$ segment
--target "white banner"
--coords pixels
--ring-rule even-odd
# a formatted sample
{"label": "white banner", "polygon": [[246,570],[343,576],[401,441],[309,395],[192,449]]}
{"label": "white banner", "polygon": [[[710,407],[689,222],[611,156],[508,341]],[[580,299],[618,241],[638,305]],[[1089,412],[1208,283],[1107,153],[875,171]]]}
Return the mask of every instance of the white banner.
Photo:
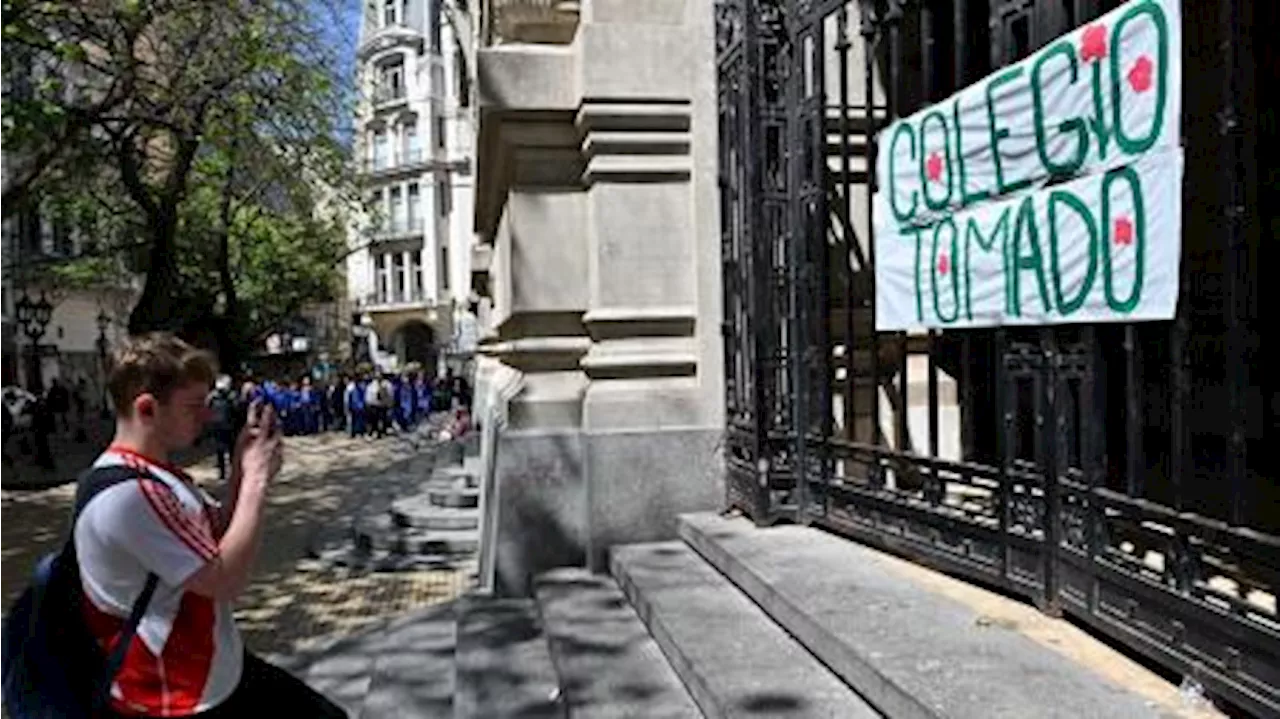
{"label": "white banner", "polygon": [[1181,239],[1181,21],[1178,0],[1134,0],[946,100],[890,125],[880,134],[874,218],[876,250],[877,330],[1171,319],[1175,312]]}

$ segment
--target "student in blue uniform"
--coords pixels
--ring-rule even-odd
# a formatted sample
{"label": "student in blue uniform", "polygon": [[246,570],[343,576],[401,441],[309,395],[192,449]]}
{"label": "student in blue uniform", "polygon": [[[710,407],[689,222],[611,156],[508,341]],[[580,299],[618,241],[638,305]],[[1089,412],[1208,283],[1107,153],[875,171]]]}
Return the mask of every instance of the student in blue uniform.
{"label": "student in blue uniform", "polygon": [[416,395],[411,380],[407,374],[398,379],[396,386],[396,401],[398,412],[398,421],[403,431],[409,431],[415,424],[415,413]]}
{"label": "student in blue uniform", "polygon": [[304,435],[313,435],[318,432],[320,403],[318,401],[318,394],[311,384],[310,378],[304,377],[300,387],[298,400],[300,407],[300,433]]}
{"label": "student in blue uniform", "polygon": [[298,392],[296,383],[285,383],[279,390],[280,402],[282,407],[281,422],[286,436],[296,436],[298,432],[299,407],[298,400]]}
{"label": "student in blue uniform", "polygon": [[354,437],[365,434],[365,383],[362,378],[353,377],[348,381],[345,391],[346,406],[348,417],[348,427],[350,436]]}
{"label": "student in blue uniform", "polygon": [[415,401],[415,413],[417,421],[423,421],[429,416],[431,409],[431,388],[430,383],[420,374],[415,377],[414,385]]}

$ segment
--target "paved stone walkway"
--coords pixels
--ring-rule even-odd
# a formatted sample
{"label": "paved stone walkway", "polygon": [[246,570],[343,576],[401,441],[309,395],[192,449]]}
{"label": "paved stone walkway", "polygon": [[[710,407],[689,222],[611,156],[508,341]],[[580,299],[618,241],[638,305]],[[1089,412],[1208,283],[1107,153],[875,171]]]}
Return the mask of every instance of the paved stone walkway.
{"label": "paved stone walkway", "polygon": [[[365,514],[426,478],[430,460],[409,440],[394,436],[377,441],[332,434],[315,437],[286,438],[286,466],[270,492],[266,532],[253,583],[237,605],[237,617],[249,648],[262,653],[284,653],[307,645],[311,640],[343,633],[413,610],[454,599],[471,585],[475,565],[469,562],[458,568],[375,574],[325,566],[307,557],[307,550],[318,534],[340,536],[359,512]],[[64,535],[74,489],[68,484],[40,491],[5,491],[0,494],[0,549],[4,603],[6,607],[25,584],[37,557],[54,548]],[[188,467],[197,481],[216,494],[216,467],[207,457]]]}

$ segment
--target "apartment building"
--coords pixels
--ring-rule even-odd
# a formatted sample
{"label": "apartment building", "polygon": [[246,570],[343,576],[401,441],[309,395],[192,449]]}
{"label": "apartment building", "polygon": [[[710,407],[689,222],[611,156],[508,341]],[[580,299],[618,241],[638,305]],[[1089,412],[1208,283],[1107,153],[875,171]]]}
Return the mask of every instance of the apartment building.
{"label": "apartment building", "polygon": [[443,0],[370,0],[363,10],[357,60],[361,96],[357,111],[355,147],[365,193],[365,213],[353,232],[347,266],[348,291],[354,314],[354,357],[388,369],[414,362],[443,371],[442,356],[465,353],[462,328],[468,324],[473,192],[471,178],[473,134],[471,89],[460,41]]}

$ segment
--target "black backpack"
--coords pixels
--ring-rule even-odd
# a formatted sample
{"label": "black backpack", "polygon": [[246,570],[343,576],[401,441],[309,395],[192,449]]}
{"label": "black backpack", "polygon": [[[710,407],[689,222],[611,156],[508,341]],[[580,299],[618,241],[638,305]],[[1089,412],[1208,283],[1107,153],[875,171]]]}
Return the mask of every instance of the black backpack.
{"label": "black backpack", "polygon": [[112,684],[158,584],[158,575],[148,574],[144,588],[134,603],[111,654],[105,655],[83,620],[82,607],[83,592],[74,543],[75,522],[93,497],[114,485],[148,476],[143,471],[131,467],[116,466],[89,469],[78,480],[74,514],[68,539],[60,551],[41,558],[32,582],[9,608],[3,626],[3,654],[0,661],[3,679],[3,705],[9,719],[88,719],[102,715],[108,705]]}

